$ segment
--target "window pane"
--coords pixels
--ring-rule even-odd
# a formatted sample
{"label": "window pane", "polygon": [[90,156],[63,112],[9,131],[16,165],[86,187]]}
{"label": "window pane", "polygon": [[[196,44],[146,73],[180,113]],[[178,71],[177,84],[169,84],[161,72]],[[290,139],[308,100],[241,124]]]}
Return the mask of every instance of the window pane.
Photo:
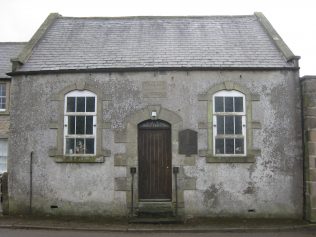
{"label": "window pane", "polygon": [[5,109],[6,105],[6,98],[4,97],[0,97],[0,109]]}
{"label": "window pane", "polygon": [[75,134],[75,120],[76,116],[68,116],[68,134]]}
{"label": "window pane", "polygon": [[67,110],[65,111],[70,112],[75,112],[75,97],[67,97]]}
{"label": "window pane", "polygon": [[86,112],[95,112],[95,97],[86,97],[86,102],[87,100],[86,104],[87,102],[86,108]]}
{"label": "window pane", "polygon": [[8,152],[8,139],[0,139],[0,156],[2,157],[6,157]]}
{"label": "window pane", "polygon": [[215,144],[215,153],[218,154],[224,154],[224,139],[216,139]]}
{"label": "window pane", "polygon": [[94,154],[94,139],[86,139],[86,154]]}
{"label": "window pane", "polygon": [[0,164],[0,173],[3,173],[7,171],[7,164]]}
{"label": "window pane", "polygon": [[84,134],[85,128],[85,116],[76,116],[76,134]]}
{"label": "window pane", "polygon": [[244,154],[244,139],[235,139],[235,153],[238,154]]}
{"label": "window pane", "polygon": [[234,134],[234,116],[225,116],[225,134]]}
{"label": "window pane", "polygon": [[224,99],[223,101],[223,97],[215,97],[215,112],[224,112],[224,108],[223,103]]}
{"label": "window pane", "polygon": [[234,154],[234,139],[225,139],[225,144],[226,150],[225,154]]}
{"label": "window pane", "polygon": [[85,112],[85,97],[77,97],[77,111],[75,112]]}
{"label": "window pane", "polygon": [[235,116],[235,134],[242,134],[242,116]]}
{"label": "window pane", "polygon": [[84,154],[85,149],[84,146],[84,139],[78,139],[77,137],[76,142],[75,153],[78,154]]}
{"label": "window pane", "polygon": [[224,134],[224,116],[217,116],[217,134]]}
{"label": "window pane", "polygon": [[86,116],[86,134],[93,134],[93,116]]}
{"label": "window pane", "polygon": [[7,162],[8,146],[8,140],[6,139],[0,139],[0,173],[3,173],[7,171]]}
{"label": "window pane", "polygon": [[235,112],[241,112],[245,111],[243,109],[243,97],[235,97]]}
{"label": "window pane", "polygon": [[74,152],[74,147],[75,139],[71,138],[67,138],[66,141],[66,154],[73,154]]}
{"label": "window pane", "polygon": [[6,84],[0,84],[0,96],[5,97],[6,95]]}
{"label": "window pane", "polygon": [[225,112],[233,112],[233,97],[225,97]]}

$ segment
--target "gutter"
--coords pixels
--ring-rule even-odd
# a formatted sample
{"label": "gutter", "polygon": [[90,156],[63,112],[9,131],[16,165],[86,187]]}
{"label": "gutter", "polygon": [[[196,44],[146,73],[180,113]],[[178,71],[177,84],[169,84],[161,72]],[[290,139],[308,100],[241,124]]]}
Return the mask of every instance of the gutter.
{"label": "gutter", "polygon": [[292,71],[296,71],[300,69],[300,67],[297,66],[293,67],[237,67],[138,67],[116,68],[102,68],[80,69],[66,69],[52,70],[30,71],[14,71],[6,74],[10,76],[25,75],[30,75],[47,74],[56,73],[54,74],[71,73],[99,73],[106,72],[110,73],[119,72],[147,72],[152,71],[156,72],[163,71],[271,71],[280,70],[284,71],[288,70]]}

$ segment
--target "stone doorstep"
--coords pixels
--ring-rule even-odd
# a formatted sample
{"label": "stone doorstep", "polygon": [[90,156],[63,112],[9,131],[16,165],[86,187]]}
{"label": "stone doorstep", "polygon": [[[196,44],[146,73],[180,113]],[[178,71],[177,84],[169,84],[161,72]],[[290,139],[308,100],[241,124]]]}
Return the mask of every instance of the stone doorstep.
{"label": "stone doorstep", "polygon": [[171,202],[140,202],[138,206],[138,211],[139,213],[158,214],[166,214],[173,213],[173,207]]}
{"label": "stone doorstep", "polygon": [[175,217],[167,217],[153,218],[155,217],[150,218],[146,217],[147,218],[136,217],[134,217],[129,219],[129,223],[142,224],[140,223],[147,224],[176,224],[185,222],[181,219],[183,218]]}
{"label": "stone doorstep", "polygon": [[147,202],[139,202],[138,204],[138,208],[141,209],[163,209],[161,210],[171,209],[173,208],[172,203],[173,202],[149,202],[145,201]]}
{"label": "stone doorstep", "polygon": [[[166,222],[172,221],[168,219],[170,218],[174,218],[174,209],[172,203],[173,202],[140,202],[138,206],[138,208],[136,212],[138,218],[145,219],[147,218],[150,222],[154,221],[156,219],[157,222],[163,222],[168,221]],[[163,219],[168,218],[165,220]]]}

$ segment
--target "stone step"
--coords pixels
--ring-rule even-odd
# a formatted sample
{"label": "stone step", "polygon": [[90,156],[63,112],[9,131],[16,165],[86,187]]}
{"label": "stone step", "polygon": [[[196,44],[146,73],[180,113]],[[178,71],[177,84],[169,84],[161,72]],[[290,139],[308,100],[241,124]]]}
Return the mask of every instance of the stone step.
{"label": "stone step", "polygon": [[145,217],[152,218],[156,217],[159,218],[168,217],[173,217],[174,215],[174,211],[173,206],[171,202],[140,202],[138,206],[137,215],[140,217]]}
{"label": "stone step", "polygon": [[184,221],[181,218],[177,217],[164,217],[156,218],[152,217],[152,218],[133,217],[129,219],[129,223],[136,223],[153,224],[170,224],[181,223]]}

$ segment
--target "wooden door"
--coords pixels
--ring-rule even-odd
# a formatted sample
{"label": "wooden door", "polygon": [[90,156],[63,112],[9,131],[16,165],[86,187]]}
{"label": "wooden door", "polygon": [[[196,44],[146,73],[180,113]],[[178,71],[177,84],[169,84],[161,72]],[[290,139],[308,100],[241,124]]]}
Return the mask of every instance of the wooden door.
{"label": "wooden door", "polygon": [[172,185],[171,160],[171,127],[169,123],[159,120],[148,120],[138,125],[138,141],[139,173],[139,199],[144,199],[171,200]]}

